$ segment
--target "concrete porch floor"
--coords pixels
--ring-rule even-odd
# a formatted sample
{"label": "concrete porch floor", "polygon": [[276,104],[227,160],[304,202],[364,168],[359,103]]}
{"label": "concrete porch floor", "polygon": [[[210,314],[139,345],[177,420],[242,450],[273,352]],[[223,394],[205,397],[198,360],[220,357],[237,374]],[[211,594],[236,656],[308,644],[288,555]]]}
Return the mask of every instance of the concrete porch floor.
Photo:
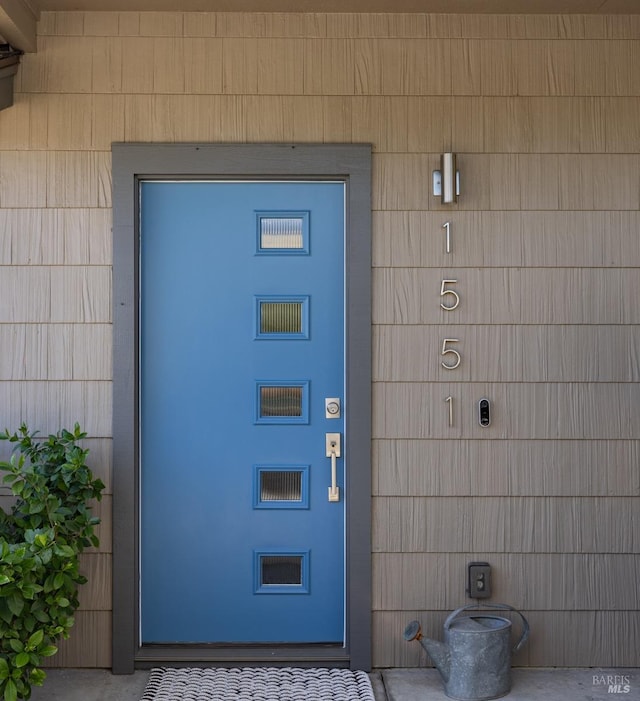
{"label": "concrete porch floor", "polygon": [[[512,689],[507,698],[511,701],[600,701],[605,699],[620,698],[629,701],[640,701],[640,668],[615,670],[602,668],[574,669],[522,669],[513,669]],[[107,670],[54,670],[47,670],[47,679],[44,686],[33,690],[32,701],[139,701],[145,687],[148,675],[148,671],[137,671],[134,675],[114,676]],[[447,701],[439,675],[433,668],[417,669],[385,669],[372,672],[371,677],[376,701]],[[614,692],[609,690],[609,682],[619,685]]]}
{"label": "concrete porch floor", "polygon": [[[521,668],[512,670],[512,681],[511,692],[505,697],[511,701],[600,701],[604,699],[623,698],[629,700],[640,701],[640,669],[627,669],[617,670],[594,668],[582,669],[542,669]],[[372,673],[372,680],[376,701],[447,701],[440,675],[434,668],[426,669],[390,669]],[[608,677],[612,677],[612,682],[620,684],[619,693],[612,695],[609,691],[609,685],[601,683],[604,676],[606,682]]]}

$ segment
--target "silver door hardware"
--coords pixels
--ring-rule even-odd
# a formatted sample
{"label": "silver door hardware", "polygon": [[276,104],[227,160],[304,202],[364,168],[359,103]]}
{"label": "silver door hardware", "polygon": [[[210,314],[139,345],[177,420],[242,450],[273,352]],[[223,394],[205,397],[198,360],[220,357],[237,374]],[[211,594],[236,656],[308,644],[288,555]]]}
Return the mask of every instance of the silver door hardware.
{"label": "silver door hardware", "polygon": [[491,418],[490,415],[490,403],[488,399],[484,398],[479,400],[478,405],[478,415],[479,423],[482,427],[486,427],[490,425]]}
{"label": "silver door hardware", "polygon": [[330,419],[339,419],[341,415],[341,403],[340,398],[325,398],[325,418]]}
{"label": "silver door hardware", "polygon": [[328,489],[328,502],[337,502],[340,500],[339,489],[337,485],[337,460],[341,455],[341,433],[326,433],[326,457],[331,458],[331,485]]}

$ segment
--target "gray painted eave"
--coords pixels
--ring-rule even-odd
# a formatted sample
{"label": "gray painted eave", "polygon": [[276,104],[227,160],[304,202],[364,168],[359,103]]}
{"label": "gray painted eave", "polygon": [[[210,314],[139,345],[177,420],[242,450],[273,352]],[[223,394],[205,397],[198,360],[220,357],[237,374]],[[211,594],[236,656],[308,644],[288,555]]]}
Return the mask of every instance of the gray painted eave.
{"label": "gray painted eave", "polygon": [[37,48],[37,24],[40,14],[39,7],[30,0],[0,0],[0,37],[14,47],[27,52],[35,52]]}
{"label": "gray painted eave", "polygon": [[19,55],[14,54],[4,58],[0,52],[0,111],[13,105],[14,77],[17,72],[19,63]]}

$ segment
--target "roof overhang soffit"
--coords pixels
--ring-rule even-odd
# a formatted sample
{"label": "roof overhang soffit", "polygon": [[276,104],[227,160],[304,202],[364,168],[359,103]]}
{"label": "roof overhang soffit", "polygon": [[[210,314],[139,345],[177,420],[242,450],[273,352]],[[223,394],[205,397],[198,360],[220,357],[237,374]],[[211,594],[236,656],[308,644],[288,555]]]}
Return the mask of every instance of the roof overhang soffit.
{"label": "roof overhang soffit", "polygon": [[0,44],[0,110],[10,107],[13,103],[13,87],[14,77],[17,72],[20,52],[14,50],[7,44]]}
{"label": "roof overhang soffit", "polygon": [[35,52],[37,47],[36,36],[36,26],[39,13],[28,0],[0,0],[0,37],[14,48],[26,52]]}

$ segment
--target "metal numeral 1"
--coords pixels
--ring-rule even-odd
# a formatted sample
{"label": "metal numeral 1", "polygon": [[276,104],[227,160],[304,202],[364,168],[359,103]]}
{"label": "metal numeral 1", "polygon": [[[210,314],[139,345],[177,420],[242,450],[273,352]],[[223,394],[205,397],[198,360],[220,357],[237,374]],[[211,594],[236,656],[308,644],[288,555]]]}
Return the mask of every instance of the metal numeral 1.
{"label": "metal numeral 1", "polygon": [[442,226],[446,231],[445,239],[446,247],[446,252],[448,255],[451,251],[450,225],[450,222],[445,222]]}
{"label": "metal numeral 1", "polygon": [[452,427],[453,425],[453,397],[449,395],[444,401],[449,404],[448,410],[449,418],[449,426]]}

